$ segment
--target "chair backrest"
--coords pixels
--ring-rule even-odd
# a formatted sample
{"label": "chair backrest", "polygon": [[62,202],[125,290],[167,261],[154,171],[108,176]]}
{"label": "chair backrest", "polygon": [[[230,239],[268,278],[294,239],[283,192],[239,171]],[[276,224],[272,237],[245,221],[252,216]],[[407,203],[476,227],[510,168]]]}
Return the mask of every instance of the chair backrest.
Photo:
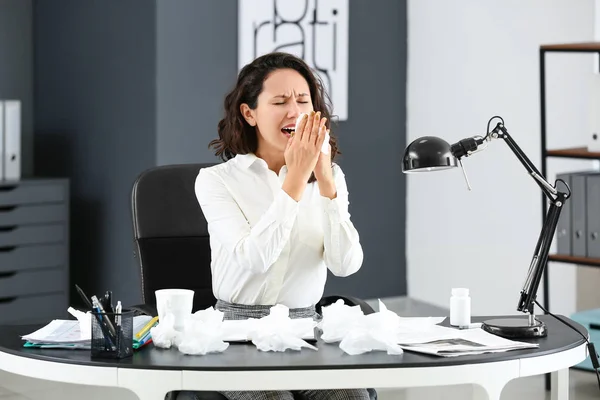
{"label": "chair backrest", "polygon": [[137,178],[132,191],[132,210],[134,237],[140,268],[143,302],[152,305],[156,305],[155,290],[166,288],[181,288],[195,290],[194,311],[214,305],[216,301],[212,291],[210,262],[211,258],[210,245],[207,224],[195,195],[195,180],[200,169],[215,164],[184,164],[155,167],[145,171]]}

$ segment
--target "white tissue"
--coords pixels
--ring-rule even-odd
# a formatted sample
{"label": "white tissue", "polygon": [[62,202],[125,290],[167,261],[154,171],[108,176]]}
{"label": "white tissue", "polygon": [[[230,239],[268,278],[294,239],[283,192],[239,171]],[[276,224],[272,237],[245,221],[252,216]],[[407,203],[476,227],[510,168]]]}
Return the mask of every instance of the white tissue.
{"label": "white tissue", "polygon": [[82,340],[90,340],[92,335],[91,334],[91,313],[89,312],[84,313],[84,312],[75,309],[69,306],[68,312],[76,318],[79,322],[80,332],[80,336]]}
{"label": "white tissue", "polygon": [[329,140],[330,142],[330,136],[329,131],[328,129],[325,135],[325,139],[322,146],[321,151],[323,153],[327,155],[328,154],[329,154],[331,146],[330,145]]}
{"label": "white tissue", "polygon": [[321,339],[328,343],[340,342],[351,330],[362,327],[363,323],[364,313],[359,306],[347,306],[341,298],[334,303],[322,309],[323,318],[317,327],[322,330]]}
{"label": "white tissue", "polygon": [[323,308],[323,319],[319,325],[323,332],[321,337],[324,341],[335,342],[339,341],[341,349],[348,354],[353,355],[361,354],[375,350],[384,351],[392,355],[402,354],[403,350],[397,343],[397,334],[400,327],[400,317],[387,309],[383,303],[379,300],[380,311],[365,316],[358,306],[351,307],[344,304],[343,300],[339,300],[330,306]]}
{"label": "white tissue", "polygon": [[[321,150],[321,152],[325,154],[329,154],[331,146],[329,145],[330,137],[329,130],[327,130],[323,144]],[[297,132],[299,128],[299,124],[303,115],[307,115],[304,113],[302,113],[298,116],[295,127],[294,132]]]}
{"label": "white tissue", "polygon": [[163,348],[169,348],[175,345],[183,354],[198,355],[204,355],[210,353],[222,352],[230,345],[223,341],[224,336],[222,327],[223,319],[223,313],[210,307],[204,310],[201,310],[189,315],[184,322],[184,330],[180,332],[174,329],[174,324],[175,318],[173,314],[166,314],[157,326],[153,327],[150,331],[154,345]]}
{"label": "white tissue", "polygon": [[204,355],[210,353],[215,353],[222,352],[228,348],[229,343],[223,341],[223,331],[222,327],[223,321],[223,312],[215,310],[211,307],[204,310],[197,311],[186,321],[183,338],[177,348],[183,353],[193,355]]}
{"label": "white tissue", "polygon": [[316,322],[310,318],[296,319],[290,319],[288,306],[280,305],[276,305],[270,309],[270,314],[255,321],[249,334],[249,338],[256,347],[262,351],[271,351],[282,352],[288,349],[299,351],[302,347],[317,350],[317,348],[307,343],[301,338],[302,334],[311,330],[316,326]]}
{"label": "white tissue", "polygon": [[173,314],[166,314],[164,318],[158,322],[159,324],[151,328],[150,331],[153,343],[156,347],[165,348],[169,348],[174,345],[177,346],[181,342],[182,338],[181,339],[182,334],[174,329],[175,318]]}

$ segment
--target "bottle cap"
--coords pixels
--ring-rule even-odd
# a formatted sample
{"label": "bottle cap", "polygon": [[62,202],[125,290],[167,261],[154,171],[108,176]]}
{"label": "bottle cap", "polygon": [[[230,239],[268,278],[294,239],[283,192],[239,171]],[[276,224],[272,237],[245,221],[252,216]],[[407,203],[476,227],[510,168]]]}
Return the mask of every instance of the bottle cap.
{"label": "bottle cap", "polygon": [[452,288],[451,294],[453,295],[451,296],[458,296],[460,297],[465,296],[469,296],[469,289],[467,288]]}

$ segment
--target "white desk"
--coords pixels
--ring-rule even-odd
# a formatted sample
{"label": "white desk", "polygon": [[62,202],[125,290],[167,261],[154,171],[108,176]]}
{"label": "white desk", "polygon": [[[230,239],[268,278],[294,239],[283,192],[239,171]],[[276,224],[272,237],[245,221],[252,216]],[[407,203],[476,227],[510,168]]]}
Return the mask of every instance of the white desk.
{"label": "white desk", "polygon": [[[492,400],[498,400],[505,385],[516,378],[552,372],[552,400],[568,399],[569,379],[568,368],[584,360],[588,355],[583,337],[549,316],[540,316],[548,325],[548,337],[537,340],[541,346],[537,349],[473,356],[442,358],[406,352],[399,356],[390,356],[381,351],[355,356],[346,355],[336,345],[319,342],[317,352],[305,349],[300,352],[272,353],[259,352],[253,345],[233,344],[223,353],[204,356],[187,356],[174,349],[165,350],[149,347],[124,360],[91,360],[88,351],[24,349],[19,336],[36,328],[31,326],[0,326],[0,369],[13,373],[41,379],[77,384],[126,388],[131,390],[144,400],[163,400],[167,392],[175,390],[281,390],[355,388],[398,388],[469,384],[480,385]],[[576,323],[571,322],[586,335],[585,329]]]}

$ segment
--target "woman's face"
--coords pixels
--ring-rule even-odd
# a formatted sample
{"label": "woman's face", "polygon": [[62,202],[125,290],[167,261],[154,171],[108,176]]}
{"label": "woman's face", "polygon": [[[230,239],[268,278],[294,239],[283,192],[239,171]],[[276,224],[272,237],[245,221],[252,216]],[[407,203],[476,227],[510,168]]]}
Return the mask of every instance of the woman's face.
{"label": "woman's face", "polygon": [[284,152],[290,135],[290,129],[295,127],[296,120],[300,113],[308,113],[314,110],[308,84],[302,75],[293,69],[280,69],[271,73],[263,83],[263,89],[258,98],[256,109],[252,110],[245,104],[241,105],[240,110],[248,123],[252,126],[256,127],[258,139],[258,147],[260,152]]}

